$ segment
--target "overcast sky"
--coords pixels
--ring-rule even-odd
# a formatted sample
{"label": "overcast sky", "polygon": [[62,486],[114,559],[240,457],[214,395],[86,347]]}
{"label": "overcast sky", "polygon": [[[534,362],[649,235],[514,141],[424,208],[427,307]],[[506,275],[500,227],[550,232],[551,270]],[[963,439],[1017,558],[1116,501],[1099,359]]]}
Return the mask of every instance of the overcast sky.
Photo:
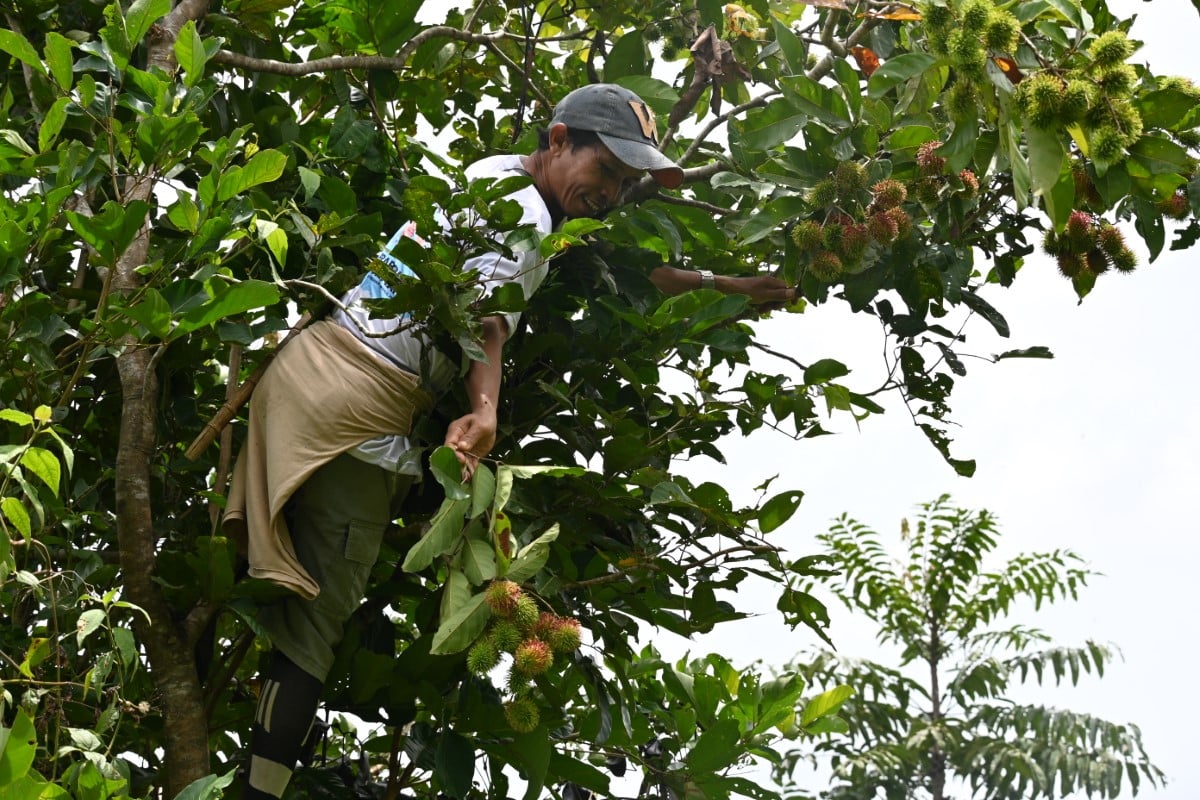
{"label": "overcast sky", "polygon": [[[1195,765],[1197,701],[1197,592],[1200,531],[1196,506],[1200,496],[1200,418],[1192,407],[1200,388],[1196,367],[1200,342],[1195,305],[1200,301],[1200,271],[1197,250],[1164,254],[1132,275],[1104,275],[1082,305],[1048,260],[1038,257],[1026,265],[1012,289],[990,288],[985,296],[1008,317],[1012,338],[1001,341],[981,319],[968,327],[969,350],[985,355],[1013,348],[1045,344],[1057,355],[1053,361],[968,362],[969,375],[958,381],[951,403],[958,424],[953,453],[978,460],[975,478],[958,478],[894,402],[886,415],[866,421],[859,432],[841,420],[838,435],[796,444],[768,431],[722,443],[728,465],[694,463],[688,469],[693,478],[717,481],[748,503],[754,486],[778,473],[772,492],[798,488],[807,493],[795,518],[771,537],[797,555],[815,552],[814,536],[844,511],[896,543],[901,517],[914,517],[915,506],[949,492],[958,506],[989,509],[998,516],[1003,535],[1000,556],[1069,547],[1104,575],[1083,591],[1080,601],[1012,619],[1043,627],[1061,644],[1080,644],[1087,638],[1118,644],[1125,656],[1102,679],[1084,678],[1080,686],[1047,690],[1038,701],[1141,726],[1149,755],[1171,778],[1167,788],[1140,794],[1153,800],[1192,800],[1200,796],[1200,772]],[[877,386],[881,369],[879,328],[873,319],[832,304],[766,323],[765,340],[805,361],[834,356],[855,368],[847,383],[857,388]],[[1147,43],[1134,60],[1150,64],[1153,73],[1184,75],[1200,82],[1200,16],[1188,0],[1109,0],[1117,16],[1139,15],[1130,35]],[[795,650],[820,644],[803,628],[790,633],[766,598],[760,619],[736,623],[698,641],[662,645],[669,654],[723,652],[741,666],[756,657],[777,665],[786,662]],[[839,614],[830,633],[844,655],[877,658],[871,630]]]}

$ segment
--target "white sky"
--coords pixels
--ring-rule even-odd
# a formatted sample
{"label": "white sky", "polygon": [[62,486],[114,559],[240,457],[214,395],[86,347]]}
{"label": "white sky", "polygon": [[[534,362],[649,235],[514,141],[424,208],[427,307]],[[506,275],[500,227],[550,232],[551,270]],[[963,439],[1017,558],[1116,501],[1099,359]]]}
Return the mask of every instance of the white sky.
{"label": "white sky", "polygon": [[[1081,306],[1049,261],[1038,256],[1025,266],[1012,290],[992,289],[985,295],[1008,319],[1014,335],[1001,341],[981,319],[968,327],[970,349],[983,355],[1039,344],[1054,350],[1054,361],[967,362],[968,376],[958,380],[953,399],[956,457],[976,458],[979,470],[971,480],[957,477],[894,401],[885,416],[865,421],[860,432],[842,422],[837,435],[797,444],[767,430],[721,443],[728,465],[695,463],[687,469],[694,479],[719,482],[744,503],[753,499],[753,486],[778,473],[772,492],[797,488],[807,493],[798,513],[771,537],[798,555],[815,552],[814,536],[844,511],[895,543],[901,517],[915,517],[915,506],[948,491],[959,507],[989,509],[998,515],[1003,536],[999,555],[1072,548],[1102,574],[1078,601],[1010,619],[1044,627],[1060,644],[1079,644],[1089,638],[1118,645],[1126,656],[1101,678],[1043,692],[1036,701],[1140,725],[1149,755],[1169,776],[1167,788],[1139,793],[1154,800],[1190,800],[1200,796],[1200,776],[1193,768],[1199,706],[1192,680],[1200,654],[1193,584],[1200,559],[1200,525],[1195,506],[1200,497],[1200,418],[1189,408],[1200,387],[1195,367],[1200,335],[1194,316],[1200,285],[1195,250],[1164,254],[1131,276],[1105,274]],[[858,389],[874,386],[881,372],[881,339],[875,321],[836,303],[796,316],[779,315],[765,326],[763,340],[806,361],[832,356],[855,368],[847,382]],[[1147,43],[1134,59],[1149,64],[1156,75],[1179,74],[1200,81],[1195,54],[1200,37],[1200,16],[1188,0],[1109,0],[1117,17],[1139,14],[1130,35]],[[690,643],[659,644],[668,656],[721,652],[741,666],[755,659],[783,665],[797,650],[820,643],[803,628],[790,633],[764,592],[759,619],[732,624]],[[843,655],[879,658],[872,629],[835,612],[831,634]]]}

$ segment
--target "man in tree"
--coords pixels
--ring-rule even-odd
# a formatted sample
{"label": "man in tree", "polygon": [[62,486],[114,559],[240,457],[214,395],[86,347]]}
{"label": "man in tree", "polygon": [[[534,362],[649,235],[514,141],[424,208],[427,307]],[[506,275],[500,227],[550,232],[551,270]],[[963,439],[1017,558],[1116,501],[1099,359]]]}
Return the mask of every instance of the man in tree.
{"label": "man in tree", "polygon": [[[256,713],[246,798],[279,798],[284,792],[314,717],[322,687],[349,616],[360,603],[383,536],[420,467],[409,438],[415,416],[427,411],[460,372],[457,360],[436,346],[426,326],[399,318],[373,318],[365,301],[391,296],[387,283],[372,273],[347,294],[332,317],[312,324],[281,352],[256,389],[247,438],[234,475],[225,522],[246,527],[251,576],[269,579],[292,591],[263,610],[260,618],[275,647]],[[595,84],[571,92],[558,104],[534,154],[493,156],[468,167],[468,180],[526,175],[533,181],[507,196],[522,207],[522,222],[544,237],[568,217],[601,217],[621,202],[630,186],[647,172],[664,188],[682,184],[683,171],[657,149],[657,129],[651,110],[636,94],[615,85]],[[503,344],[520,316],[514,312],[481,319],[483,360],[469,360],[463,380],[472,409],[449,424],[443,444],[453,449],[467,478],[495,445]],[[754,303],[783,303],[795,296],[792,288],[773,277],[732,277],[661,267],[653,272],[650,280],[668,295],[703,287],[744,294]],[[490,252],[467,259],[464,269],[477,273],[485,296],[506,283],[518,283],[527,299],[545,278],[549,267],[536,249],[508,256]],[[378,258],[398,273],[413,273],[390,252],[403,236],[420,240],[413,223],[403,226]]]}

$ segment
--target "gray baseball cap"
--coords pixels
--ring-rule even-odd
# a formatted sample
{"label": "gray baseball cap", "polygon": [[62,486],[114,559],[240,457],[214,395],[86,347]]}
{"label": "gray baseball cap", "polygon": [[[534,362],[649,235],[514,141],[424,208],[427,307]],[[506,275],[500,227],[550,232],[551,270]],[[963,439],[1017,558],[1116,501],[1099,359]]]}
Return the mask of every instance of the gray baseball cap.
{"label": "gray baseball cap", "polygon": [[636,169],[647,170],[658,183],[667,188],[677,188],[683,181],[682,169],[658,150],[658,133],[653,113],[647,104],[633,92],[614,84],[591,84],[570,92],[555,107],[550,124],[563,123],[569,128],[593,131],[621,162]]}

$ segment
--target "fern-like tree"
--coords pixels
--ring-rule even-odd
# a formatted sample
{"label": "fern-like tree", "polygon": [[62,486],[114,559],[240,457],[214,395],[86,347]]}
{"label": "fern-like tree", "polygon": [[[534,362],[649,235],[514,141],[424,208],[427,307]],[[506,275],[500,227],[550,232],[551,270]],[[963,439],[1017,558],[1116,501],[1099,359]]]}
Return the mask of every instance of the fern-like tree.
{"label": "fern-like tree", "polygon": [[809,796],[791,777],[798,763],[828,757],[834,775],[829,788],[817,794],[823,798],[942,798],[965,795],[992,800],[1067,796],[1080,791],[1090,797],[1116,797],[1127,784],[1135,795],[1144,781],[1159,786],[1164,774],[1149,760],[1136,725],[1113,723],[1088,714],[1014,700],[1015,689],[1027,683],[1076,683],[1085,672],[1101,676],[1117,651],[1090,639],[1080,646],[1059,646],[1041,629],[1007,621],[1018,604],[1031,601],[1033,608],[1076,597],[1094,573],[1069,549],[1018,555],[992,571],[985,563],[1000,539],[996,518],[988,511],[956,508],[945,495],[921,507],[916,526],[901,522],[902,553],[892,553],[874,530],[844,515],[820,539],[838,573],[831,586],[851,612],[869,617],[878,627],[877,641],[897,657],[893,664],[851,659],[828,652],[801,655],[794,667],[808,675],[811,688],[848,683],[859,691],[841,710],[848,735],[829,737],[814,749],[791,751],[778,767],[776,776],[793,799]]}

